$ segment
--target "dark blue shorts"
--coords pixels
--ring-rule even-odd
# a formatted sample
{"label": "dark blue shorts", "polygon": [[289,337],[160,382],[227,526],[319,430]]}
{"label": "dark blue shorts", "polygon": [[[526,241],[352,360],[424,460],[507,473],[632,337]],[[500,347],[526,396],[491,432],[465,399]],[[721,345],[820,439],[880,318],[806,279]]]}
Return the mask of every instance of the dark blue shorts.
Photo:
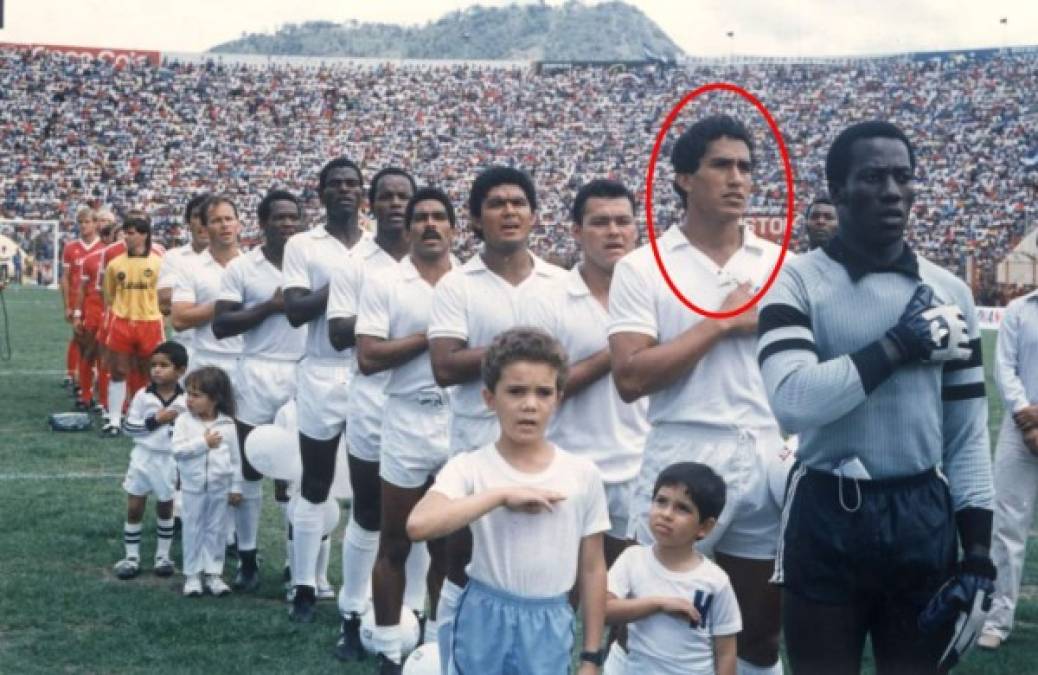
{"label": "dark blue shorts", "polygon": [[957,556],[957,537],[951,498],[945,479],[935,470],[891,480],[857,481],[810,469],[798,463],[790,473],[775,571],[773,581],[796,595],[822,604],[846,604],[885,595],[900,605],[924,607],[934,593],[952,574]]}

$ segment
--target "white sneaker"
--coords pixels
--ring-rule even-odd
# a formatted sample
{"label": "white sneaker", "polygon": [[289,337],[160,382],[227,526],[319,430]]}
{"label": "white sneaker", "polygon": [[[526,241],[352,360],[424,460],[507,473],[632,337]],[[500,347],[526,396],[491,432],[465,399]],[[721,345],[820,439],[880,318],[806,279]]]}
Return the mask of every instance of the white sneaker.
{"label": "white sneaker", "polygon": [[218,574],[205,574],[205,584],[206,590],[216,597],[225,596],[231,592],[230,588]]}
{"label": "white sneaker", "polygon": [[193,575],[186,577],[183,592],[184,597],[200,597],[203,593],[203,588],[201,579],[199,575]]}
{"label": "white sneaker", "polygon": [[334,588],[327,579],[318,579],[316,595],[318,600],[326,600],[335,599],[337,594]]}
{"label": "white sneaker", "polygon": [[977,647],[988,650],[995,650],[1000,647],[1003,641],[997,634],[989,632],[983,632],[977,641]]}

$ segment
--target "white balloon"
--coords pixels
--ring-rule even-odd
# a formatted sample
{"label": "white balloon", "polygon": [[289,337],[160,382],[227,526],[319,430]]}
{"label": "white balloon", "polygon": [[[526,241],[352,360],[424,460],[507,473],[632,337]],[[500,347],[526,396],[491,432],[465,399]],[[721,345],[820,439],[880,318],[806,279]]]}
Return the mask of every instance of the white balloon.
{"label": "white balloon", "polygon": [[[325,535],[331,534],[339,523],[341,508],[337,500],[330,497],[321,505],[323,518],[322,533]],[[290,522],[294,522],[294,514],[300,499],[304,499],[300,495],[296,494],[290,498],[287,509],[287,514]]]}
{"label": "white balloon", "polygon": [[439,657],[438,646],[436,642],[431,642],[420,646],[411,653],[404,663],[402,671],[403,675],[440,675],[440,661]]}
{"label": "white balloon", "polygon": [[798,440],[798,436],[790,436],[780,448],[770,457],[766,467],[770,492],[775,502],[780,509],[784,506],[786,486],[789,473],[794,463]]}
{"label": "white balloon", "polygon": [[249,463],[258,471],[269,478],[297,481],[301,478],[302,468],[299,447],[298,436],[276,425],[268,424],[255,427],[245,440],[245,453]]}
{"label": "white balloon", "polygon": [[[420,631],[418,620],[413,611],[405,606],[401,608],[400,621],[400,630],[402,649],[402,654],[406,656],[416,649]],[[373,608],[370,604],[361,617],[360,637],[362,645],[366,651],[373,654],[377,651],[374,647],[374,636],[375,618]],[[437,668],[440,663],[436,659]]]}

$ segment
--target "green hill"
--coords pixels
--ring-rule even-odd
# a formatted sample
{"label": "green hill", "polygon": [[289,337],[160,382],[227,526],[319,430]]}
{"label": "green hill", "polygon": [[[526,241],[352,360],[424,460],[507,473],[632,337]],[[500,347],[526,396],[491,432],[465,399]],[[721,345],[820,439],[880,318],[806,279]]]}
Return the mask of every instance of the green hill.
{"label": "green hill", "polygon": [[248,34],[239,39],[217,45],[208,51],[216,53],[366,57],[397,59],[585,60],[608,61],[645,59],[647,49],[656,56],[671,58],[681,55],[681,51],[656,24],[635,7],[618,1],[589,5],[572,0],[563,5],[553,7],[542,4],[515,4],[500,8],[473,7],[450,13],[434,22],[412,27],[380,23],[360,23],[353,21],[341,24],[324,21],[285,25],[274,34]]}

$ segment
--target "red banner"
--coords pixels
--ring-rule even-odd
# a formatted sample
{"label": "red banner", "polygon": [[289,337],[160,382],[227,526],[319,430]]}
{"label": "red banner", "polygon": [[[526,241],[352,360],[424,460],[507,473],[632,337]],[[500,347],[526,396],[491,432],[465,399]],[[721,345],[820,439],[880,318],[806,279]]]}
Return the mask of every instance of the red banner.
{"label": "red banner", "polygon": [[23,44],[0,42],[0,48],[30,50],[34,53],[58,53],[86,59],[99,59],[109,61],[120,67],[130,63],[139,64],[146,63],[152,66],[159,66],[161,62],[161,53],[157,51],[100,48],[60,45],[30,44]]}
{"label": "red banner", "polygon": [[764,238],[781,245],[782,240],[786,226],[786,220],[784,216],[780,215],[757,214],[744,216],[742,221],[751,223],[757,236]]}

